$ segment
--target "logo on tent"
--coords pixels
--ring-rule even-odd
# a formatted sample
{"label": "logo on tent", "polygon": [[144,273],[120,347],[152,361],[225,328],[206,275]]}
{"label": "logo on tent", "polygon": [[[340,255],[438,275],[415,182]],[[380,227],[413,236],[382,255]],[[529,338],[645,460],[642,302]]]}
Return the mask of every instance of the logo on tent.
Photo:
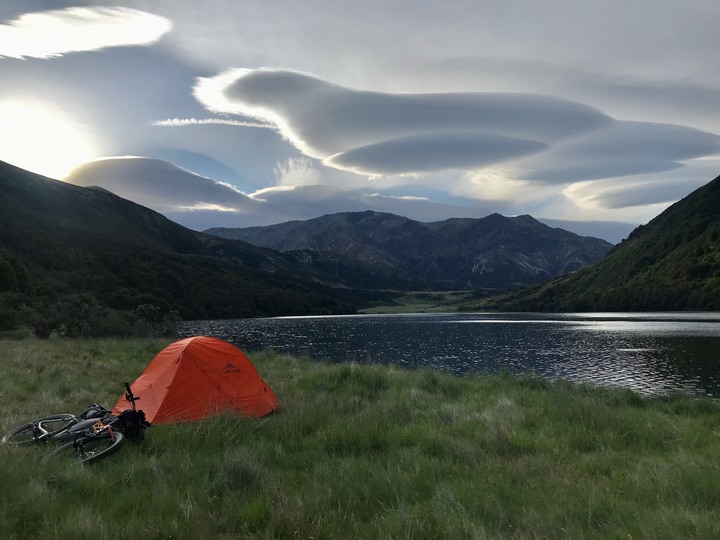
{"label": "logo on tent", "polygon": [[229,362],[225,365],[224,369],[224,373],[240,373],[241,369],[237,367],[233,364],[233,363]]}

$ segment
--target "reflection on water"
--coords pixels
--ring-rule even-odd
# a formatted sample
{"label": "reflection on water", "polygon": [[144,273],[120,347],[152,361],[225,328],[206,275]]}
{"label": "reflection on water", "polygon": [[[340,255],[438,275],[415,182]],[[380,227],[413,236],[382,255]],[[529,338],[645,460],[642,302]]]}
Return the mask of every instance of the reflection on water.
{"label": "reflection on water", "polygon": [[211,335],[231,342],[247,352],[269,348],[283,353],[342,362],[390,363],[406,367],[428,367],[460,375],[471,372],[495,372],[528,373],[552,379],[558,378],[607,385],[629,387],[641,393],[655,395],[681,391],[720,396],[720,313],[654,313],[510,314],[481,313],[477,314],[438,314],[302,317],[184,322],[181,327],[180,336]]}

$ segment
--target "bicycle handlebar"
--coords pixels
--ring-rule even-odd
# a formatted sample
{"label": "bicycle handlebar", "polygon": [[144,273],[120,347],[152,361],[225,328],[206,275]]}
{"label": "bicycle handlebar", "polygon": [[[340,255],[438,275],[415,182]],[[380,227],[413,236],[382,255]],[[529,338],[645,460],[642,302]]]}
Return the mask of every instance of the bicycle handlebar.
{"label": "bicycle handlebar", "polygon": [[133,395],[129,382],[125,382],[126,393],[125,395],[126,399],[131,405],[133,410],[136,410],[135,401],[139,400],[141,398]]}

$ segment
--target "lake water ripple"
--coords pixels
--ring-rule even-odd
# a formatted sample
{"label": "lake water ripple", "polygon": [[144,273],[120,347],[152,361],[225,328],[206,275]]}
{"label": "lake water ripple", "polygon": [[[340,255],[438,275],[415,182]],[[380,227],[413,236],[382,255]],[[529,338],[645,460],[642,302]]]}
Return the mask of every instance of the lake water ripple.
{"label": "lake water ripple", "polygon": [[229,341],[248,353],[264,349],[300,356],[342,362],[393,364],[408,368],[431,368],[454,374],[508,372],[603,385],[626,387],[646,395],[663,395],[676,392],[687,392],[720,397],[720,313],[594,313],[550,314],[465,313],[459,314],[369,315],[314,317],[299,317],[183,322],[180,329],[180,336],[209,335]]}

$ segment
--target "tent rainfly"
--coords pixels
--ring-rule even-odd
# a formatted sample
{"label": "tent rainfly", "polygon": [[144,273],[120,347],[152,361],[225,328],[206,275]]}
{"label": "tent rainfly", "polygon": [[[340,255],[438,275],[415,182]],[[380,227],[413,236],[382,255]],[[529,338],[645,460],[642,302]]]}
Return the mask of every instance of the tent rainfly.
{"label": "tent rainfly", "polygon": [[[155,424],[197,420],[227,412],[239,413],[254,418],[258,418],[268,414],[278,407],[280,401],[262,379],[245,354],[230,343],[211,337],[197,336],[184,339],[171,344],[158,353],[131,387],[134,394],[140,398],[136,406],[145,413],[148,422]],[[118,414],[130,406],[122,395],[111,412]]]}

